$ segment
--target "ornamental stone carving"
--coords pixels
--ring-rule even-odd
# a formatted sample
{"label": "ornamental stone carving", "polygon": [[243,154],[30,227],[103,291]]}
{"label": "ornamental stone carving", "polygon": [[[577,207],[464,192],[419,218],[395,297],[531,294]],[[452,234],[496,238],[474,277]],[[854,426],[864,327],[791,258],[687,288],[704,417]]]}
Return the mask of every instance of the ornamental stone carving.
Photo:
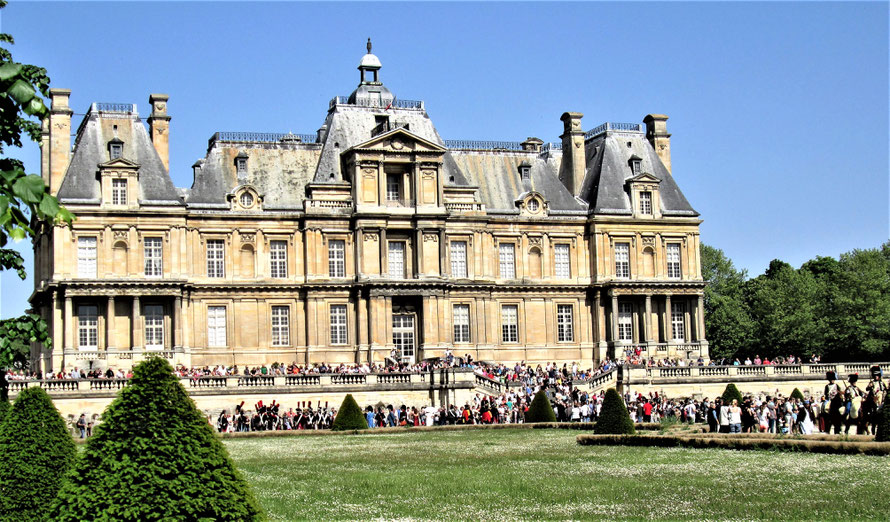
{"label": "ornamental stone carving", "polygon": [[363,237],[364,241],[378,241],[378,234],[376,233],[364,233]]}

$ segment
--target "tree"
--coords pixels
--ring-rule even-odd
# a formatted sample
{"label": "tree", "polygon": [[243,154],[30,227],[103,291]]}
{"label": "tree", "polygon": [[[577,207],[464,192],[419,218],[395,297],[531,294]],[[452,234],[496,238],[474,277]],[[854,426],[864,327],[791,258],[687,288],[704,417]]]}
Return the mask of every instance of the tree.
{"label": "tree", "polygon": [[722,395],[722,400],[723,404],[727,405],[731,405],[733,399],[737,400],[739,405],[743,404],[744,400],[742,395],[734,383],[728,383]]}
{"label": "tree", "polygon": [[125,519],[130,520],[159,520],[173,517],[186,520],[254,520],[260,517],[260,511],[244,480],[234,466],[220,440],[173,373],[172,367],[162,358],[152,357],[136,366],[129,384],[103,413],[102,420],[78,458],[58,496],[53,513],[55,520]]}
{"label": "tree", "polygon": [[338,411],[331,428],[334,431],[363,430],[369,428],[367,420],[355,400],[352,394],[347,394],[344,399]]}
{"label": "tree", "polygon": [[756,329],[745,302],[743,290],[747,275],[745,270],[737,270],[722,250],[703,244],[701,250],[702,276],[709,283],[704,292],[704,301],[706,332],[711,358],[733,357],[737,354],[747,352],[754,343],[753,333]]}
{"label": "tree", "polygon": [[831,287],[834,306],[827,319],[832,325],[832,343],[838,351],[838,359],[844,358],[848,360],[877,360],[890,354],[890,261],[877,249],[857,250],[841,255],[834,283]]}
{"label": "tree", "polygon": [[50,519],[52,505],[64,477],[75,460],[76,448],[65,422],[56,409],[46,391],[39,387],[30,387],[20,393],[4,421],[0,422],[0,453],[3,457],[3,464],[0,468],[0,520],[43,520]]}
{"label": "tree", "polygon": [[[41,126],[40,121],[48,116],[48,110],[40,96],[49,96],[49,79],[44,68],[13,62],[11,51],[0,45],[0,270],[14,269],[22,280],[27,278],[22,256],[14,250],[5,248],[10,238],[19,241],[26,238],[36,238],[57,222],[71,223],[73,216],[50,194],[40,175],[26,174],[21,160],[5,157],[5,147],[21,147],[23,135],[36,142],[40,140]],[[5,377],[6,368],[23,361],[26,356],[21,348],[35,342],[49,346],[50,338],[46,324],[40,316],[31,311],[19,317],[0,321],[0,400],[6,400],[9,393]],[[0,44],[13,44],[14,40],[10,34],[0,33]],[[0,0],[0,10],[7,5],[6,0]]]}
{"label": "tree", "polygon": [[631,435],[635,433],[635,428],[633,422],[630,417],[623,399],[613,387],[606,391],[600,415],[598,420],[594,427],[594,434],[627,434]]}
{"label": "tree", "polygon": [[529,423],[542,422],[556,422],[555,413],[547,395],[544,390],[539,390],[535,395],[525,415],[525,422]]}

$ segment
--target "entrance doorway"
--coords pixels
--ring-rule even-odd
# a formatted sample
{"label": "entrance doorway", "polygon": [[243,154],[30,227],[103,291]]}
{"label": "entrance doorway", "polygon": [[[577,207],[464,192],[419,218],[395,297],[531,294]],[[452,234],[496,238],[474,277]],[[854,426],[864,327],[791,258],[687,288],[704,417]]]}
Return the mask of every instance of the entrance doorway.
{"label": "entrance doorway", "polygon": [[415,320],[416,316],[414,313],[394,313],[392,317],[393,319],[393,343],[400,361],[412,364],[415,362],[416,350]]}

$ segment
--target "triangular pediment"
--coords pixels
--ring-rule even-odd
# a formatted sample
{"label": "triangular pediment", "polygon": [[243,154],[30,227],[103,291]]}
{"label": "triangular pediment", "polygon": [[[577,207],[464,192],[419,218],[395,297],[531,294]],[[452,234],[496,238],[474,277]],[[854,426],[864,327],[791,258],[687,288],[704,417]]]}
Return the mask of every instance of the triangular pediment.
{"label": "triangular pediment", "polygon": [[645,172],[628,179],[627,182],[628,184],[633,183],[660,183],[662,180],[658,178],[652,174]]}
{"label": "triangular pediment", "polygon": [[97,165],[101,168],[114,168],[135,169],[139,168],[140,165],[134,162],[121,157]]}
{"label": "triangular pediment", "polygon": [[440,145],[425,139],[403,128],[397,128],[374,137],[367,141],[354,146],[349,150],[386,150],[396,152],[430,152],[443,153],[447,150]]}

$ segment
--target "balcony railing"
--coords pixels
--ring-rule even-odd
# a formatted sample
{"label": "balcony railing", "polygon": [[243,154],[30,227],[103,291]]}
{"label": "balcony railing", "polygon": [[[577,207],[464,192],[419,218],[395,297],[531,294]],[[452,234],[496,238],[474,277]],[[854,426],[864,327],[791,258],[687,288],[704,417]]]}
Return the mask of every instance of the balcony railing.
{"label": "balcony railing", "polygon": [[517,151],[524,151],[521,142],[501,141],[458,140],[445,140],[446,147],[453,150],[494,150]]}
{"label": "balcony railing", "polygon": [[209,141],[209,146],[216,142],[237,142],[260,143],[305,143],[314,144],[317,140],[317,134],[274,133],[252,132],[215,132]]}
{"label": "balcony railing", "polygon": [[606,122],[585,133],[585,139],[589,139],[605,133],[609,131],[618,131],[641,132],[643,131],[642,124],[632,123],[622,123]]}
{"label": "balcony railing", "polygon": [[415,203],[413,199],[399,199],[397,200],[385,200],[385,206],[390,207],[413,207]]}
{"label": "balcony railing", "polygon": [[335,96],[328,105],[332,108],[337,105],[352,105],[366,107],[388,109],[403,109],[420,110],[424,109],[424,102],[419,100],[395,99],[391,101],[386,100],[366,99],[357,100],[353,103],[349,103],[349,97],[345,96]]}
{"label": "balcony railing", "polygon": [[136,104],[116,103],[98,102],[93,104],[97,112],[107,112],[132,114],[136,112]]}
{"label": "balcony railing", "polygon": [[557,150],[562,151],[562,142],[551,142],[549,143],[545,143],[541,148],[541,152],[544,153]]}
{"label": "balcony railing", "polygon": [[449,203],[445,203],[445,207],[448,212],[480,212],[484,211],[483,203],[471,202],[451,202]]}

